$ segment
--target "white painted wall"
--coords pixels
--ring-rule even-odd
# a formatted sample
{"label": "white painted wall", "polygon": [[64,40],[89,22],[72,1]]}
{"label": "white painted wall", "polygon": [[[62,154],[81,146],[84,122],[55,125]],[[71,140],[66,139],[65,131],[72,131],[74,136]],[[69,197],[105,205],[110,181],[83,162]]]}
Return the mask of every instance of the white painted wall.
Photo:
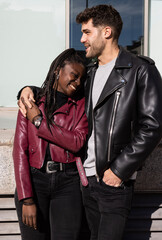
{"label": "white painted wall", "polygon": [[161,74],[162,76],[162,0],[151,0],[150,17],[149,37],[149,56],[154,59],[155,62],[157,67]]}
{"label": "white painted wall", "polygon": [[19,89],[25,85],[36,85],[40,86],[44,81],[51,63],[56,56],[65,49],[65,0],[0,0],[0,106],[11,107],[16,107],[16,96]]}

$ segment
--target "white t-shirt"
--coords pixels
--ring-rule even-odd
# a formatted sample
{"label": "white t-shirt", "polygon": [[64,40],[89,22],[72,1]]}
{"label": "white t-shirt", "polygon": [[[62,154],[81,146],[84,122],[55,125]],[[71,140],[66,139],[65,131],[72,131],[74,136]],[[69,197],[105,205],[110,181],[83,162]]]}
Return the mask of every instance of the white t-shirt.
{"label": "white t-shirt", "polygon": [[[92,98],[93,110],[96,105],[98,100],[105,85],[113,68],[114,68],[116,60],[116,58],[110,62],[104,65],[99,65],[99,66],[96,72],[93,84],[92,93]],[[91,176],[96,175],[96,166],[95,161],[96,163],[95,150],[94,133],[94,129],[92,129],[92,133],[88,141],[88,156],[84,163],[84,165],[85,171],[87,176]]]}

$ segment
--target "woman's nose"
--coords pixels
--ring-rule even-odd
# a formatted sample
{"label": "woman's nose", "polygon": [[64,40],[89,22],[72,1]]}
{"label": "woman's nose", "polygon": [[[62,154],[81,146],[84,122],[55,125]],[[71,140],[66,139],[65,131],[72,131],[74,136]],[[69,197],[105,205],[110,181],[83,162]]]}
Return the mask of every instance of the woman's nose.
{"label": "woman's nose", "polygon": [[80,78],[78,78],[74,81],[78,84],[77,85],[78,87],[81,83],[81,82]]}

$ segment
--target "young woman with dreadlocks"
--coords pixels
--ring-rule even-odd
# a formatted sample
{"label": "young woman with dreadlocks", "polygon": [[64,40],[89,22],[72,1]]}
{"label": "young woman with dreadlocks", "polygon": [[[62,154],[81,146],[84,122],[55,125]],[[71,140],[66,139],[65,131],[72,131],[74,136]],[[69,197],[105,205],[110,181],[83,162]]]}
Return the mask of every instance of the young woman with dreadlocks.
{"label": "young woman with dreadlocks", "polygon": [[79,89],[85,73],[84,61],[78,53],[73,49],[68,49],[59,55],[52,63],[44,83],[35,96],[36,100],[36,104],[31,101],[32,108],[28,108],[26,104],[27,117],[24,117],[20,111],[18,112],[17,123],[14,142],[13,155],[15,171],[16,185],[15,201],[16,205],[22,238],[24,240],[34,239],[35,240],[77,240],[80,230],[82,214],[82,204],[80,188],[80,181],[75,161],[77,157],[81,157],[81,153],[88,133],[88,125],[86,116],[84,110],[84,98],[79,97]]}

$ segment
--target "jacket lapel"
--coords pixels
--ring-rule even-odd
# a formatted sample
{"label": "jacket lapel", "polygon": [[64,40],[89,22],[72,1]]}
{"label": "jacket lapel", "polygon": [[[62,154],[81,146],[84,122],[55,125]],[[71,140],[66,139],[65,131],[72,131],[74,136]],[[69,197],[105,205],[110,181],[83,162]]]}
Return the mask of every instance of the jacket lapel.
{"label": "jacket lapel", "polygon": [[113,69],[103,89],[96,105],[95,108],[103,102],[105,98],[106,98],[113,93],[126,84],[126,80],[120,75],[119,74],[116,70],[117,69]]}
{"label": "jacket lapel", "polygon": [[94,67],[92,69],[91,68],[87,74],[87,79],[85,87],[85,109],[87,116],[91,116],[92,110],[92,92],[94,77],[97,69],[98,68]]}
{"label": "jacket lapel", "polygon": [[[103,89],[96,105],[95,108],[96,109],[104,100],[106,98],[122,87],[127,83],[127,79],[126,78],[123,70],[132,68],[132,64],[131,57],[129,59],[127,54],[127,57],[125,57],[125,52],[121,46],[120,49],[119,55],[117,59],[114,67]],[[119,58],[120,55],[120,60]]]}

